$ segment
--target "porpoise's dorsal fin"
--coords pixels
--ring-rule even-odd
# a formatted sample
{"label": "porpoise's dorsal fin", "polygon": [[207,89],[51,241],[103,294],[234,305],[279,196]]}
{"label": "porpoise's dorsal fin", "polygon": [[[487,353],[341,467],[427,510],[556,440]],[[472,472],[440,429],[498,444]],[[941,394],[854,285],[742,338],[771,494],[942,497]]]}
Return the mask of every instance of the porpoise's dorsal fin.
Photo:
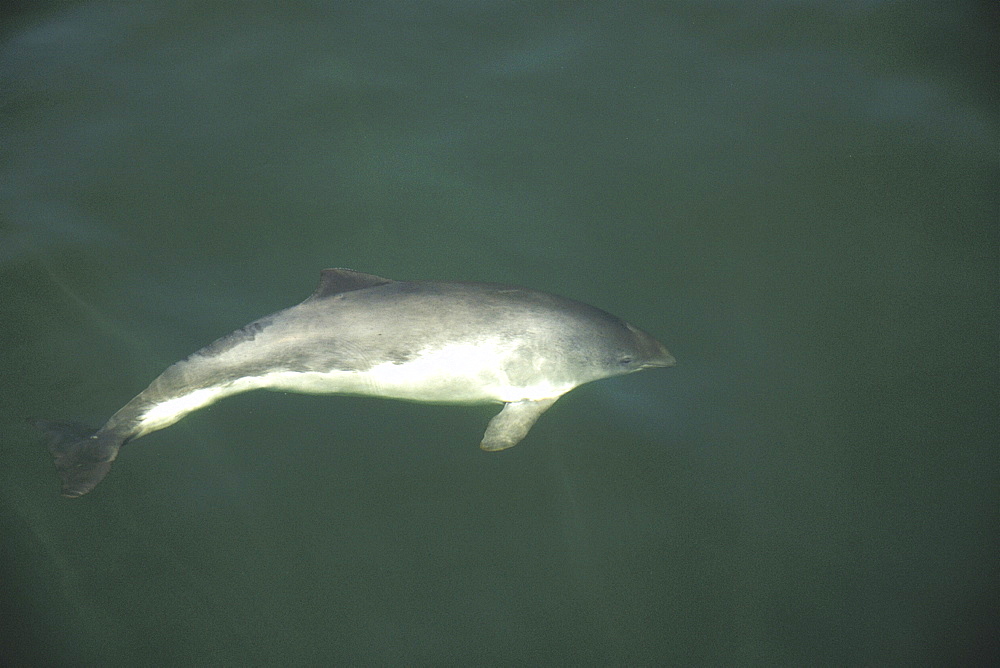
{"label": "porpoise's dorsal fin", "polygon": [[315,292],[310,296],[310,300],[328,297],[338,294],[387,284],[394,282],[390,279],[342,268],[333,268],[321,270],[321,280]]}

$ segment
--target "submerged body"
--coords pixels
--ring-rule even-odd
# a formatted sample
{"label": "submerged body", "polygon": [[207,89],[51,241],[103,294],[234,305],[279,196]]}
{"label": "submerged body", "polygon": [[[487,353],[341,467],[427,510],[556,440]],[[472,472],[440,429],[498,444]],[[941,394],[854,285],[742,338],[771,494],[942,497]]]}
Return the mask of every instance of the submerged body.
{"label": "submerged body", "polygon": [[561,395],[585,382],[653,367],[671,366],[675,359],[650,335],[595,307],[542,292],[496,284],[397,281],[343,269],[324,270],[319,288],[303,303],[255,321],[174,364],[95,431],[63,423],[37,422],[50,437],[50,447],[63,481],[63,496],[75,497],[87,493],[103,479],[123,443],[171,425],[189,413],[232,394],[260,388],[309,393],[353,394],[438,403],[504,403],[502,411],[490,421],[480,447],[496,451],[519,443],[538,417]]}

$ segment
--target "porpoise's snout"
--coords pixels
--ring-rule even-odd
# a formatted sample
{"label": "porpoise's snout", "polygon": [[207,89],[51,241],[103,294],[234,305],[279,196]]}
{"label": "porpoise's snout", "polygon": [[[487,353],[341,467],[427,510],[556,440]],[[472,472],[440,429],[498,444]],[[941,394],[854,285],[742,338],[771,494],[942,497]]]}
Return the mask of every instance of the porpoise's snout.
{"label": "porpoise's snout", "polygon": [[632,333],[640,351],[642,362],[639,368],[643,369],[648,368],[670,367],[676,365],[676,360],[663,344],[646,332],[635,327],[630,324],[625,323],[627,327]]}
{"label": "porpoise's snout", "polygon": [[656,342],[658,349],[655,354],[651,356],[643,365],[643,367],[653,368],[674,366],[676,364],[676,360],[673,356],[663,345],[658,342]]}

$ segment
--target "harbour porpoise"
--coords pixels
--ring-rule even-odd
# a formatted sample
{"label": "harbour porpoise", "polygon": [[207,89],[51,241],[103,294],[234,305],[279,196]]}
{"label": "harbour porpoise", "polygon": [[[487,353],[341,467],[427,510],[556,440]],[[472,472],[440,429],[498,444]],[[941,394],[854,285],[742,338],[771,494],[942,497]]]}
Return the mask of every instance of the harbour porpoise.
{"label": "harbour porpoise", "polygon": [[260,388],[304,393],[364,395],[434,403],[463,404],[503,403],[501,411],[489,422],[480,446],[487,451],[503,450],[520,442],[540,415],[562,395],[583,383],[655,367],[673,366],[675,359],[651,336],[607,312],[581,302],[521,287],[484,283],[398,281],[344,269],[324,269],[318,289],[302,303],[254,321],[173,364],[97,430],[73,423],[33,420],[44,431],[62,481],[62,496],[78,497],[90,491],[105,477],[123,444],[176,423],[185,415],[230,395]]}

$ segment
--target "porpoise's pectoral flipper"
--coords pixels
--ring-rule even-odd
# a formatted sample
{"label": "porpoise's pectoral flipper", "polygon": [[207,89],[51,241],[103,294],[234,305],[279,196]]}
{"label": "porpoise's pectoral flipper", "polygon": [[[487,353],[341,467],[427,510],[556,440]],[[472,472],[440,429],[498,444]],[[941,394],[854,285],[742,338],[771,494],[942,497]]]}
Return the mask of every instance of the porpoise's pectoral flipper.
{"label": "porpoise's pectoral flipper", "polygon": [[501,411],[489,422],[480,447],[486,451],[498,451],[514,446],[524,438],[532,426],[537,420],[559,397],[534,401],[529,400],[506,403]]}
{"label": "porpoise's pectoral flipper", "polygon": [[29,421],[45,433],[49,450],[53,457],[62,481],[62,495],[71,498],[78,497],[92,490],[108,473],[122,443],[113,437],[97,435],[99,430],[76,423],[57,422],[42,420]]}

